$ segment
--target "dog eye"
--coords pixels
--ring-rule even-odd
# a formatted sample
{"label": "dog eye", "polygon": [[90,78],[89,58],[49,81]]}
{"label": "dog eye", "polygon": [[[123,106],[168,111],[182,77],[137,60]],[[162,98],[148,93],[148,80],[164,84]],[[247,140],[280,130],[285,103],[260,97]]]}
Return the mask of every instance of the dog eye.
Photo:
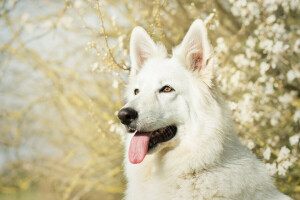
{"label": "dog eye", "polygon": [[134,92],[135,96],[136,95],[139,93],[139,89],[135,89]]}
{"label": "dog eye", "polygon": [[174,91],[174,89],[169,86],[165,86],[161,88],[159,92],[169,93],[170,92]]}

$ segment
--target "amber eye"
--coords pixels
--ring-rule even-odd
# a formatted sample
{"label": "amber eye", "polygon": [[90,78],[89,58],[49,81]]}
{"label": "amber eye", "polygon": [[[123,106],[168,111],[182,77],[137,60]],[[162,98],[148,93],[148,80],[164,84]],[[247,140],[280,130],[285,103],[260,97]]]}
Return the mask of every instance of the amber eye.
{"label": "amber eye", "polygon": [[134,92],[135,95],[139,94],[139,89],[135,89]]}
{"label": "amber eye", "polygon": [[165,86],[161,88],[159,92],[169,93],[170,92],[174,91],[174,89],[169,86]]}

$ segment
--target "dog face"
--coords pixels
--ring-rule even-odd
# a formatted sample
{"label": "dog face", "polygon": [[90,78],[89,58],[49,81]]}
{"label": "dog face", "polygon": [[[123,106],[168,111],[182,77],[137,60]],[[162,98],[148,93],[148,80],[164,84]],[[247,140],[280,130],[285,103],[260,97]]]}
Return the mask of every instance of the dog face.
{"label": "dog face", "polygon": [[133,30],[130,43],[130,55],[132,66],[130,77],[130,82],[127,88],[127,103],[120,111],[118,116],[129,132],[136,132],[133,136],[129,137],[129,161],[135,164],[142,162],[147,153],[154,153],[166,147],[175,147],[184,136],[184,132],[191,131],[194,129],[204,128],[205,114],[211,98],[213,98],[212,85],[213,76],[212,63],[210,59],[210,48],[204,23],[200,20],[196,20],[191,26],[182,43],[173,50],[173,56],[167,59],[167,52],[163,46],[154,43],[144,29],[138,27]]}
{"label": "dog face", "polygon": [[152,131],[173,124],[183,124],[187,120],[186,106],[183,93],[187,92],[184,86],[189,83],[183,78],[188,75],[183,68],[171,59],[164,58],[162,59],[155,59],[149,60],[137,75],[133,77],[132,82],[128,88],[128,102],[124,107],[129,107],[135,109],[138,113],[137,119],[131,122],[128,127],[139,130]]}

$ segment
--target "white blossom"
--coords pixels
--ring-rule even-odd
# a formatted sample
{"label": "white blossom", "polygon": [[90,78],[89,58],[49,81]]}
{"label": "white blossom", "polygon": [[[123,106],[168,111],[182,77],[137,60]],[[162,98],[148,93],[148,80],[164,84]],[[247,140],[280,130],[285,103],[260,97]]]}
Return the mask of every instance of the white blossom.
{"label": "white blossom", "polygon": [[281,165],[283,168],[287,170],[292,164],[293,163],[289,161],[291,160],[287,160],[282,162],[278,165]]}
{"label": "white blossom", "polygon": [[285,175],[287,170],[281,165],[279,164],[277,169],[278,171],[278,175],[284,176]]}
{"label": "white blossom", "polygon": [[269,160],[271,155],[271,150],[268,146],[267,148],[263,153],[264,158],[265,160]]}
{"label": "white blossom", "polygon": [[272,15],[270,16],[266,19],[266,23],[269,24],[273,23],[273,21],[274,23],[276,19],[275,15]]}
{"label": "white blossom", "polygon": [[299,78],[300,78],[300,71],[294,70],[292,69],[288,71],[287,74],[287,78],[289,83],[291,83],[294,79]]}
{"label": "white blossom", "polygon": [[298,10],[299,12],[300,8],[300,1],[298,0],[291,0],[290,2],[289,0],[290,6],[290,8],[293,10]]}
{"label": "white blossom", "polygon": [[259,46],[264,50],[264,53],[271,52],[272,52],[273,46],[273,41],[268,39],[265,40],[260,42]]}
{"label": "white blossom", "polygon": [[300,39],[297,39],[294,44],[294,47],[293,48],[296,53],[300,53]]}
{"label": "white blossom", "polygon": [[273,175],[277,173],[277,168],[276,163],[271,163],[273,164],[267,163],[265,165],[267,170],[271,176],[272,175]]}
{"label": "white blossom", "polygon": [[257,39],[251,36],[249,37],[248,38],[246,42],[246,45],[250,47],[250,48],[254,48],[256,44],[257,40]]}
{"label": "white blossom", "polygon": [[114,88],[118,88],[118,84],[119,84],[117,80],[114,80],[112,86]]}
{"label": "white blossom", "polygon": [[237,54],[239,55],[235,56],[234,61],[237,65],[240,69],[241,68],[246,67],[250,65],[250,60],[246,58],[244,54]]}
{"label": "white blossom", "polygon": [[295,135],[294,135],[289,138],[289,141],[292,146],[298,144],[300,137],[300,133],[299,133]]}
{"label": "white blossom", "polygon": [[271,13],[277,10],[278,8],[278,6],[276,0],[264,0],[262,4],[262,5],[266,10],[268,13]]}
{"label": "white blossom", "polygon": [[270,122],[272,126],[274,126],[278,124],[279,119],[281,115],[279,111],[275,111],[272,115],[271,120]]}
{"label": "white blossom", "polygon": [[223,37],[219,37],[219,39],[218,37],[216,41],[217,43],[217,47],[216,45],[215,51],[218,53],[225,53],[229,50],[228,49],[224,41],[224,38]]}
{"label": "white blossom", "polygon": [[124,49],[124,40],[126,36],[127,35],[122,34],[124,35],[119,36],[118,39],[119,48],[122,49]]}
{"label": "white blossom", "polygon": [[264,62],[263,61],[260,65],[260,72],[261,74],[265,74],[266,71],[269,70],[270,66],[268,63]]}
{"label": "white blossom", "polygon": [[273,84],[269,82],[267,82],[265,88],[265,93],[268,94],[273,94],[275,92],[273,86]]}
{"label": "white blossom", "polygon": [[281,103],[286,104],[288,104],[292,102],[293,100],[293,96],[289,93],[287,93],[283,95],[278,97],[278,99]]}
{"label": "white blossom", "polygon": [[300,120],[300,109],[299,109],[295,112],[294,117],[294,122],[296,122]]}
{"label": "white blossom", "polygon": [[289,160],[285,160],[285,161],[279,163],[278,166],[278,174],[284,176],[289,168],[292,164],[293,163]]}
{"label": "white blossom", "polygon": [[235,110],[237,108],[237,104],[236,103],[231,101],[229,104],[229,106],[231,110]]}
{"label": "white blossom", "polygon": [[97,70],[99,68],[99,64],[100,63],[96,62],[91,65],[91,69],[93,72]]}
{"label": "white blossom", "polygon": [[277,160],[279,162],[289,157],[290,153],[290,149],[289,149],[285,146],[283,146],[280,150]]}
{"label": "white blossom", "polygon": [[272,52],[275,54],[280,53],[286,50],[286,46],[285,48],[282,41],[276,41],[272,49]]}
{"label": "white blossom", "polygon": [[247,145],[247,146],[251,151],[255,146],[255,145],[253,141],[249,141]]}

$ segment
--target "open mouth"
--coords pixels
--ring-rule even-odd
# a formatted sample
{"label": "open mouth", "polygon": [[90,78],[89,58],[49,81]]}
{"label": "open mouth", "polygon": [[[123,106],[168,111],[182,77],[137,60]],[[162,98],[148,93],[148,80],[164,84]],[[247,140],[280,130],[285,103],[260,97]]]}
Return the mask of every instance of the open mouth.
{"label": "open mouth", "polygon": [[129,158],[129,161],[134,164],[137,164],[142,162],[148,151],[155,148],[159,143],[161,143],[166,142],[170,140],[175,136],[177,131],[177,127],[173,125],[171,125],[151,132],[137,131],[131,140],[128,154]]}

